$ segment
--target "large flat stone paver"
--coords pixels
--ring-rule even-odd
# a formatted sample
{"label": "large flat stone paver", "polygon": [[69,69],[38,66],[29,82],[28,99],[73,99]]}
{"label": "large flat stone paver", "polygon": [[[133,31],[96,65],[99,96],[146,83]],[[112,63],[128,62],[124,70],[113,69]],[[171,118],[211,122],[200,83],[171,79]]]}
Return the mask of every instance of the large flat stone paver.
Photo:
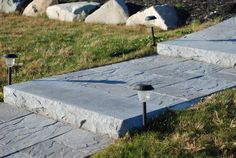
{"label": "large flat stone paver", "polygon": [[4,87],[4,100],[8,103],[20,107],[25,107],[34,112],[51,117],[55,119],[70,123],[79,127],[98,133],[108,134],[113,137],[117,137],[134,128],[141,127],[142,123],[141,119],[142,109],[138,101],[136,91],[132,89],[139,83],[145,83],[152,84],[155,89],[152,93],[150,102],[147,109],[149,118],[156,116],[164,109],[168,107],[178,108],[185,107],[192,105],[198,101],[203,97],[224,89],[236,86],[236,71],[232,68],[225,68],[218,65],[208,64],[201,62],[180,58],[174,58],[162,56],[153,56],[144,58],[96,68],[32,81]]}
{"label": "large flat stone paver", "polygon": [[221,23],[211,27],[203,30],[183,37],[178,39],[161,43],[158,44],[157,49],[158,54],[173,56],[179,57],[183,57],[200,61],[203,61],[209,63],[217,64],[228,67],[235,67],[236,65],[236,27],[236,16]]}
{"label": "large flat stone paver", "polygon": [[11,108],[13,107],[6,105],[8,104],[2,103],[0,103],[0,124],[7,121],[13,120],[18,118],[23,117],[27,115],[31,114],[31,112],[23,110],[24,109]]}
{"label": "large flat stone paver", "polygon": [[80,129],[77,129],[65,124],[37,115],[31,113],[20,109],[17,109],[7,104],[0,103],[0,114],[6,113],[4,116],[8,115],[0,125],[0,157],[11,157],[9,158],[18,157],[25,157],[23,158],[32,157],[50,157],[54,158],[63,157],[67,158],[80,157],[86,157],[102,149],[106,146],[111,143],[111,139],[106,136],[103,136]]}

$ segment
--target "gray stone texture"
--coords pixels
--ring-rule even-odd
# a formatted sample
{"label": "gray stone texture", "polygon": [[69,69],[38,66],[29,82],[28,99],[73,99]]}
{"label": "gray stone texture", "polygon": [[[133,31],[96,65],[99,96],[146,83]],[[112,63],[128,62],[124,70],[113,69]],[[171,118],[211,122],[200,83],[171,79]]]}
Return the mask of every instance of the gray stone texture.
{"label": "gray stone texture", "polygon": [[94,2],[90,2],[82,1],[84,2],[80,2],[68,3],[60,4],[48,7],[46,12],[48,17],[51,19],[59,20],[64,21],[72,22],[73,21],[82,21],[92,12],[99,7],[99,3]]}
{"label": "gray stone texture", "polygon": [[92,23],[109,24],[125,24],[129,16],[128,8],[127,7],[124,1],[125,0],[110,0],[104,4],[98,9],[88,16],[85,20],[86,23]]}
{"label": "gray stone texture", "polygon": [[148,103],[147,109],[149,119],[157,115],[167,107],[182,108],[193,105],[203,97],[224,89],[236,86],[236,73],[234,69],[224,68],[220,66],[181,58],[173,58],[158,55],[129,61],[111,65],[71,73],[13,85],[4,87],[4,100],[8,103],[20,107],[24,107],[34,112],[59,120],[70,123],[74,125],[97,133],[108,134],[113,137],[117,137],[124,134],[129,130],[134,128],[141,127],[142,123],[141,119],[142,109],[137,97],[137,92],[133,89],[136,84],[141,83],[145,83],[152,84],[155,89],[151,94],[151,99]]}
{"label": "gray stone texture", "polygon": [[58,4],[58,0],[33,0],[25,9],[23,13],[23,15],[28,16],[38,16],[44,14],[42,13],[46,13],[46,9],[50,6]]}
{"label": "gray stone texture", "polygon": [[0,12],[9,13],[17,11],[22,11],[27,5],[28,4],[32,1],[30,0],[1,0],[0,3]]}
{"label": "gray stone texture", "polygon": [[182,57],[195,60],[202,61],[219,65],[227,67],[236,67],[236,44],[235,46],[236,38],[236,16],[223,22],[199,32],[194,33],[175,40],[159,43],[157,47],[157,53],[163,55],[173,56],[178,57]]}
{"label": "gray stone texture", "polygon": [[21,117],[24,116],[31,114],[33,112],[31,112],[17,108],[12,108],[12,106],[8,106],[10,105],[4,103],[0,103],[0,124],[4,122],[10,121]]}
{"label": "gray stone texture", "polygon": [[111,143],[112,140],[106,136],[103,136],[80,129],[76,129],[68,125],[37,115],[12,107],[11,105],[0,103],[0,107],[4,107],[0,109],[1,114],[4,113],[9,114],[6,120],[0,123],[0,157],[18,158],[20,157],[24,158],[41,157],[51,157],[55,158],[62,157],[68,158],[79,157],[86,157],[93,154],[99,150],[103,149],[106,146]]}

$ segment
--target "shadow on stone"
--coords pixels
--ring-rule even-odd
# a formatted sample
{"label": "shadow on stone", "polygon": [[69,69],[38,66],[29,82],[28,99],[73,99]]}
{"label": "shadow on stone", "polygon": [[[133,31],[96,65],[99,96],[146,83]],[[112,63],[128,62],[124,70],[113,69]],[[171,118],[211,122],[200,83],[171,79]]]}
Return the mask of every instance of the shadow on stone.
{"label": "shadow on stone", "polygon": [[96,83],[111,84],[123,84],[127,83],[123,81],[109,80],[34,80],[38,82],[38,81],[42,81],[46,82],[44,81],[51,82],[71,82],[86,83]]}
{"label": "shadow on stone", "polygon": [[139,11],[141,11],[144,7],[144,6],[132,3],[126,3],[126,5],[129,11],[129,14],[130,16],[138,12]]}
{"label": "shadow on stone", "polygon": [[236,42],[236,39],[220,39],[216,40],[209,40],[207,41],[218,42]]}
{"label": "shadow on stone", "polygon": [[25,0],[21,1],[17,7],[17,9],[15,10],[22,12],[23,12],[26,7],[33,1],[31,0]]}
{"label": "shadow on stone", "polygon": [[195,40],[191,39],[193,40],[189,39],[183,40],[184,39],[179,39],[175,41],[186,42],[202,42],[206,41],[213,42],[236,42],[236,39],[222,39],[208,40],[203,40],[205,39],[201,40]]}

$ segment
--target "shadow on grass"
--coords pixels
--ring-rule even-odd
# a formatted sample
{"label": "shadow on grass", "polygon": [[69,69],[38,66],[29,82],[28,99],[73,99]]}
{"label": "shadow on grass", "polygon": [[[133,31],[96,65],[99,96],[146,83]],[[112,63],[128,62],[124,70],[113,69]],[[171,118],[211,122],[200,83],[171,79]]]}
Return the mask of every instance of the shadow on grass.
{"label": "shadow on grass", "polygon": [[110,56],[111,57],[117,57],[128,54],[132,52],[137,51],[137,48],[132,48],[130,49],[124,50],[120,50],[112,53]]}
{"label": "shadow on grass", "polygon": [[158,132],[162,135],[160,136],[165,136],[170,134],[174,132],[175,131],[175,127],[178,125],[178,121],[176,111],[172,110],[169,110],[169,109],[163,113],[158,117],[154,119],[149,123],[148,128],[149,131]]}
{"label": "shadow on grass", "polygon": [[176,131],[175,130],[176,126],[178,126],[179,122],[177,112],[173,110],[168,109],[163,112],[157,117],[152,119],[148,124],[148,127],[146,129],[142,128],[138,129],[135,130],[130,132],[130,135],[131,137],[137,134],[142,134],[144,132],[152,132],[159,133],[159,135],[160,139],[161,139],[171,134]]}

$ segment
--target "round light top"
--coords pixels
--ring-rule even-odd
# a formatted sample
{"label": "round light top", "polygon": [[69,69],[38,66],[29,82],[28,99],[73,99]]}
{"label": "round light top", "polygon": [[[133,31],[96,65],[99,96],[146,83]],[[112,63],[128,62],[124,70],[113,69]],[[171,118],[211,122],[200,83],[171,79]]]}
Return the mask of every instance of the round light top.
{"label": "round light top", "polygon": [[145,19],[145,21],[149,21],[157,19],[155,16],[147,16]]}
{"label": "round light top", "polygon": [[17,58],[17,55],[15,54],[6,54],[2,56],[5,58],[13,58],[11,59]]}
{"label": "round light top", "polygon": [[135,86],[134,90],[143,91],[150,91],[154,90],[153,86],[152,85],[144,84],[139,84]]}

